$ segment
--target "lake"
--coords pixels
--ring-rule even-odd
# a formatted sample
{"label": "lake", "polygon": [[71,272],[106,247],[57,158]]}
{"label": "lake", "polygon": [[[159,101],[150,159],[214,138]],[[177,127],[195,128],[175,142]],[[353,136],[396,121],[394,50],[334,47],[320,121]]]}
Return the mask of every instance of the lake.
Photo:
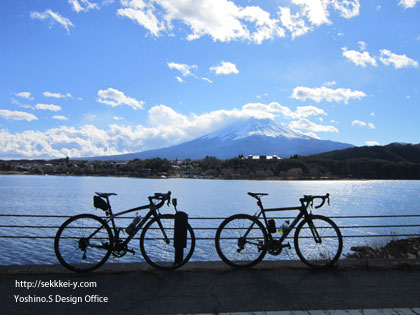
{"label": "lake", "polygon": [[[420,214],[420,181],[364,181],[360,180],[320,181],[266,181],[232,180],[172,179],[145,179],[135,178],[17,175],[0,175],[0,214],[53,215],[61,215],[68,216],[83,213],[91,213],[103,216],[103,212],[93,207],[92,198],[95,192],[114,192],[119,195],[111,197],[113,211],[120,211],[147,203],[147,197],[155,192],[163,192],[172,191],[172,196],[178,198],[178,209],[187,212],[190,218],[224,218],[237,213],[254,214],[257,209],[256,200],[248,196],[247,192],[264,192],[270,195],[263,198],[264,208],[298,206],[300,197],[305,194],[320,195],[331,193],[331,206],[326,205],[320,209],[314,209],[313,212],[328,216],[355,216],[409,214]],[[22,239],[0,238],[2,253],[0,265],[21,264],[53,264],[58,263],[54,253],[53,239]],[[419,224],[420,218],[339,219],[333,219],[340,226],[373,225]],[[30,225],[59,226],[64,222],[65,218],[29,218],[0,216],[0,226],[13,225],[26,226]],[[420,233],[420,227],[396,228],[372,228],[368,229],[352,228],[342,229],[343,235],[367,235],[401,233]],[[0,236],[9,235],[24,236],[55,236],[57,228],[41,229],[0,227]],[[212,241],[198,240],[192,260],[219,260]],[[111,257],[109,262],[118,262],[143,261],[139,248],[138,241],[134,240],[129,244],[136,252],[135,256],[128,254],[120,260]],[[353,238],[344,238],[344,252],[349,252],[351,246],[362,244],[376,243],[379,239]],[[189,220],[192,227],[211,227],[216,228],[222,220]],[[286,259],[295,258],[293,247],[277,257],[267,255],[265,259]],[[214,237],[215,230],[206,231],[196,230],[196,237]],[[297,212],[282,212],[275,216],[296,216]],[[173,213],[173,207],[169,208],[165,205],[162,209],[161,213]],[[122,226],[130,224],[130,220],[121,220]],[[277,225],[281,224],[283,220],[277,220]]]}

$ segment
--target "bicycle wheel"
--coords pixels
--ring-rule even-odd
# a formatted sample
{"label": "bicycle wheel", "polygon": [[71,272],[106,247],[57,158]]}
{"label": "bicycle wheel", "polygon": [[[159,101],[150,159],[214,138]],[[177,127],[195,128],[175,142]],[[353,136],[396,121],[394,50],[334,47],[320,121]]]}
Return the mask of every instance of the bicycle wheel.
{"label": "bicycle wheel", "polygon": [[259,263],[263,258],[267,251],[267,233],[262,223],[252,216],[244,214],[237,214],[239,215],[234,215],[224,220],[217,230],[215,238],[215,244],[217,252],[223,262],[233,267],[240,268],[244,268],[251,267]]}
{"label": "bicycle wheel", "polygon": [[[140,242],[140,247],[143,257],[149,264],[158,269],[165,270],[172,270],[180,267],[186,263],[191,257],[193,253],[195,245],[195,236],[193,230],[189,224],[187,224],[187,239],[186,246],[181,254],[181,257],[176,258],[176,253],[174,245],[174,235],[175,215],[169,214],[165,214],[152,219],[146,225],[141,233]],[[159,225],[159,220],[164,230],[168,241],[167,243],[165,238]]]}
{"label": "bicycle wheel", "polygon": [[[56,255],[61,264],[72,271],[81,272],[91,271],[101,266],[107,260],[111,253],[112,235],[110,228],[102,219],[94,215],[88,214],[82,214],[70,218],[64,222],[57,232],[55,239],[54,246]],[[95,232],[97,233],[91,237],[91,236]]]}
{"label": "bicycle wheel", "polygon": [[[340,231],[336,224],[330,219],[326,217],[318,215],[313,215],[303,220],[296,229],[294,237],[294,243],[296,252],[302,262],[311,267],[317,269],[321,269],[331,267],[339,258],[341,254],[343,245],[342,236]],[[313,233],[318,234],[319,236],[318,243]]]}

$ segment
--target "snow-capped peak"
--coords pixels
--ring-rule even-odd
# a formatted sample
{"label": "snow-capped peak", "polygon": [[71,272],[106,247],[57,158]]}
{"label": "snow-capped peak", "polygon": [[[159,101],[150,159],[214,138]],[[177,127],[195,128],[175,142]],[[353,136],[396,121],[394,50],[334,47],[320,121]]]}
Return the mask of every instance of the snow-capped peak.
{"label": "snow-capped peak", "polygon": [[224,128],[218,130],[202,137],[207,139],[218,138],[223,141],[228,140],[236,140],[247,137],[255,135],[270,137],[296,138],[307,139],[312,138],[303,134],[292,130],[288,128],[283,126],[277,122],[273,120],[269,119],[261,119],[251,118],[246,120],[241,120],[230,125]]}

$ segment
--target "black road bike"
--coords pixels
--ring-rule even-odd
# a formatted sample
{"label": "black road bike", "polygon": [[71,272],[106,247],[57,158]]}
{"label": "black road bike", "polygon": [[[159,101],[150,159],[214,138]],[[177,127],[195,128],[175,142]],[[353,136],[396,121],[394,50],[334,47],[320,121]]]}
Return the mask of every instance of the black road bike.
{"label": "black road bike", "polygon": [[[160,214],[159,210],[167,200],[168,207],[171,202],[171,192],[166,193],[156,193],[148,198],[149,204],[113,214],[109,198],[116,193],[97,193],[94,197],[94,206],[103,210],[107,214],[105,218],[90,214],[82,214],[71,217],[63,223],[56,234],[54,246],[56,255],[61,264],[72,271],[81,272],[91,271],[103,265],[111,255],[118,258],[122,257],[127,253],[136,254],[133,249],[128,248],[128,244],[144,225],[140,238],[140,250],[145,260],[153,267],[164,270],[171,270],[182,266],[191,258],[195,245],[195,236],[193,230],[186,220],[186,214],[177,210],[175,197],[172,201],[176,214]],[[115,218],[128,213],[148,209],[150,210],[143,218],[136,216],[132,223],[126,228],[116,227]],[[121,232],[126,233],[126,238],[121,237]]]}
{"label": "black road bike", "polygon": [[[256,199],[259,209],[254,216],[243,214],[237,214],[225,219],[218,228],[215,238],[216,252],[225,263],[233,267],[253,267],[263,259],[267,252],[272,255],[279,255],[283,248],[291,248],[290,244],[284,242],[295,226],[294,241],[294,248],[301,261],[312,268],[319,269],[331,267],[340,257],[343,245],[342,236],[338,226],[328,217],[313,214],[307,208],[312,207],[315,199],[321,199],[320,205],[315,206],[316,209],[322,207],[327,199],[329,205],[329,194],[322,196],[305,195],[300,200],[301,205],[297,207],[276,208],[264,209],[261,199],[266,193],[247,193]],[[286,222],[279,231],[282,234],[280,238],[273,236],[276,232],[275,220],[267,219],[266,212],[283,211],[299,210],[298,214],[291,224]]]}

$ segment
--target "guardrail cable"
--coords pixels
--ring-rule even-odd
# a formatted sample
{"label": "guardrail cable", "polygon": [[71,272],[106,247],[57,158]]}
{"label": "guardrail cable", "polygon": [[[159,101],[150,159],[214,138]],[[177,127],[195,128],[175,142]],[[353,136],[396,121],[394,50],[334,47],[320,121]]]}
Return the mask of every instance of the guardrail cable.
{"label": "guardrail cable", "polygon": [[[366,238],[395,237],[416,237],[420,236],[420,220],[415,220],[419,223],[414,222],[407,224],[369,224],[363,220],[367,224],[355,225],[354,221],[349,225],[340,224],[339,227],[343,233],[343,238]],[[55,234],[46,236],[42,235],[10,235],[7,233],[16,232],[17,229],[44,229],[49,231],[56,230],[59,228],[63,220],[52,225],[47,225],[43,222],[36,226],[36,223],[30,224],[0,224],[0,238],[7,239],[54,239]],[[215,233],[220,223],[208,224],[205,226],[200,226],[201,223],[208,222],[212,222],[216,220],[222,221],[226,218],[220,217],[190,217],[192,227],[198,234],[206,232],[209,233]],[[330,216],[331,219],[339,219],[345,221],[351,219],[376,219],[399,218],[411,219],[420,218],[420,215],[410,214],[404,214],[400,215],[374,215],[370,216],[366,215],[362,216]],[[7,218],[35,218],[39,219],[48,218],[66,219],[71,216],[57,215],[38,215],[16,214],[0,214],[0,220]],[[383,231],[375,233],[371,231],[366,231],[369,229],[398,229],[400,233],[392,232],[387,233]],[[202,236],[198,235],[195,240],[214,240],[214,236],[210,237],[208,234]],[[295,217],[270,217],[270,219],[281,220],[290,220]],[[363,231],[363,234],[355,234],[354,231],[347,235],[346,232],[351,230]],[[133,217],[120,217],[117,219],[133,219]],[[410,231],[400,229],[402,229],[413,229]]]}

